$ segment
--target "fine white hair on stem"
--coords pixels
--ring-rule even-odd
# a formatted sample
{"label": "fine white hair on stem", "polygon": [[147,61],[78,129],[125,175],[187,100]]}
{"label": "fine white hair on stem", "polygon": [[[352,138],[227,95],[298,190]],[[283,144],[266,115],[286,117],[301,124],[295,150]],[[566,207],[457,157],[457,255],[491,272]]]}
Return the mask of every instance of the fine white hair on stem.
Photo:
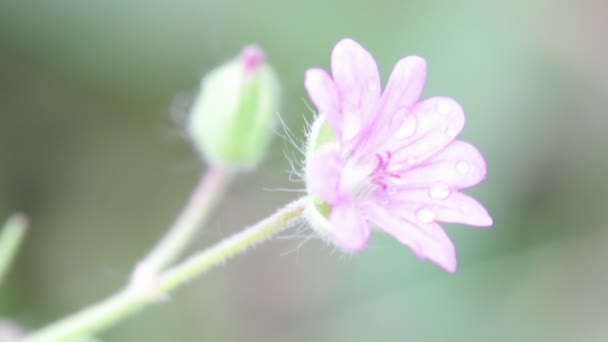
{"label": "fine white hair on stem", "polygon": [[[278,121],[280,124],[280,130],[274,130],[274,133],[278,135],[284,141],[284,147],[283,154],[289,164],[289,168],[287,171],[289,182],[305,183],[304,171],[305,147],[306,142],[297,136],[294,132],[286,123],[282,116],[278,112],[277,114]],[[306,132],[310,129],[308,121],[306,121]]]}
{"label": "fine white hair on stem", "polygon": [[303,163],[301,159],[297,157],[294,153],[290,154],[286,151],[283,151],[283,154],[291,167],[285,172],[289,175],[288,176],[289,181],[299,183],[304,183],[305,181],[302,170],[303,168]]}
{"label": "fine white hair on stem", "polygon": [[300,239],[301,241],[294,247],[280,254],[281,257],[286,256],[295,253],[297,257],[299,254],[299,250],[310,241],[318,237],[317,233],[312,229],[310,227],[306,222],[301,222],[296,229],[295,233],[290,235],[277,237],[279,239],[291,240],[292,239]]}
{"label": "fine white hair on stem", "polygon": [[294,227],[294,232],[290,234],[287,234],[284,232],[276,236],[278,237],[275,238],[280,239],[287,240],[292,239],[299,238],[302,236],[307,236],[311,230],[309,226],[305,224],[305,220],[301,220],[298,225]]}
{"label": "fine white hair on stem", "polygon": [[314,232],[302,237],[301,236],[301,241],[299,242],[297,246],[280,254],[281,257],[287,256],[293,253],[295,253],[297,257],[299,254],[299,250],[310,241],[311,241],[317,237],[315,232],[314,234]]}
{"label": "fine white hair on stem", "polygon": [[345,254],[340,252],[342,252],[336,245],[332,245],[332,249],[329,254],[331,256],[332,256],[337,253],[343,254]]}
{"label": "fine white hair on stem", "polygon": [[[302,102],[306,107],[309,111],[311,113],[314,115],[317,115],[315,110],[305,98],[302,98],[301,100]],[[308,122],[305,116],[304,118],[305,120],[307,125],[306,126],[307,128],[311,128],[312,127],[312,123]]]}
{"label": "fine white hair on stem", "polygon": [[[291,182],[297,182],[306,183],[305,173],[306,147],[307,141],[302,141],[286,123],[282,116],[277,113],[278,121],[280,123],[281,131],[275,130],[273,132],[283,139],[285,149],[283,153],[291,168],[287,171]],[[331,249],[330,255],[338,254],[341,260],[352,257],[352,253],[345,252],[336,245],[332,243],[330,239],[321,238],[318,232],[311,227],[309,221],[305,220],[297,229],[293,234],[279,236],[275,239],[285,240],[300,239],[302,240],[294,247],[280,254],[284,256],[294,253],[298,254],[299,250],[310,241],[316,238],[325,242]],[[312,130],[312,124],[307,116],[303,115],[303,119],[305,123],[304,136],[304,140],[308,139]],[[306,189],[278,188],[264,188],[268,191],[306,192]],[[303,102],[312,114],[315,119],[318,115],[310,105],[304,99]],[[293,149],[287,149],[287,145],[291,145]],[[301,157],[297,157],[298,152]]]}
{"label": "fine white hair on stem", "polygon": [[288,142],[294,147],[303,155],[306,153],[304,148],[305,142],[298,138],[295,133],[291,130],[284,120],[280,113],[277,113],[277,119],[281,126],[283,133],[274,130],[275,134],[282,138]]}
{"label": "fine white hair on stem", "polygon": [[[318,114],[303,98],[303,102],[311,115],[303,114],[304,128],[302,135],[296,133],[288,126],[284,117],[277,113],[277,121],[279,124],[273,129],[274,133],[282,139],[283,143],[283,154],[289,164],[289,168],[287,171],[289,181],[305,185],[301,188],[266,188],[267,191],[282,191],[294,193],[307,193],[305,172],[306,152],[307,141],[312,131],[312,123]],[[304,219],[299,222],[295,231],[291,234],[278,236],[277,239],[286,240],[300,240],[296,246],[282,253],[281,256],[286,256],[294,253],[298,255],[301,248],[314,239],[319,239],[327,243],[333,247],[332,255],[335,251],[342,252],[338,248],[329,241],[320,237],[318,232],[313,229],[308,220]]]}

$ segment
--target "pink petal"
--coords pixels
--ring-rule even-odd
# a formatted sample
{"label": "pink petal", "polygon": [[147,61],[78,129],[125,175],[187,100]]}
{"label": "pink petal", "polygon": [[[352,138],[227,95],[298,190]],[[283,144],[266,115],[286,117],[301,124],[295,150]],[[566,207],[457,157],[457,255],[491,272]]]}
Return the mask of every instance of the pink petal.
{"label": "pink petal", "polygon": [[315,153],[307,164],[306,171],[306,181],[308,188],[308,192],[317,195],[326,202],[330,204],[336,203],[341,196],[339,191],[341,178],[341,172],[343,165],[343,161],[339,154],[335,146],[328,145],[321,148]]}
{"label": "pink petal", "polygon": [[460,189],[470,187],[479,183],[486,177],[486,164],[484,159],[480,152],[472,145],[463,141],[452,141],[448,146],[432,157],[424,162],[409,169],[401,174],[402,179],[406,181],[405,187],[414,187],[418,188],[422,186],[430,187],[439,182],[446,183],[452,188]]}
{"label": "pink petal", "polygon": [[426,62],[423,58],[416,56],[408,56],[403,58],[395,65],[388,82],[380,103],[380,108],[383,115],[392,115],[402,109],[408,109],[414,105],[419,99],[423,90],[426,78]]}
{"label": "pink petal", "polygon": [[416,117],[415,129],[410,136],[402,139],[393,139],[386,148],[393,152],[394,159],[394,163],[400,163],[408,165],[421,163],[438,152],[452,142],[461,131],[464,126],[465,120],[464,113],[461,107],[457,102],[450,98],[444,97],[433,97],[418,104],[414,109],[413,115]]}
{"label": "pink petal", "polygon": [[492,225],[493,221],[487,211],[478,201],[471,197],[460,192],[456,192],[451,195],[444,203],[438,204],[430,208],[435,212],[437,221],[456,223],[460,223],[473,226],[488,227]]}
{"label": "pink petal", "polygon": [[336,134],[339,135],[341,118],[339,98],[335,84],[329,75],[325,70],[317,68],[311,68],[306,71],[305,76],[305,87],[311,100],[317,108],[318,112],[326,117],[328,122]]}
{"label": "pink petal", "polygon": [[487,227],[493,224],[492,219],[485,208],[479,202],[465,194],[460,192],[454,191],[446,195],[446,198],[435,196],[433,194],[434,187],[427,189],[406,190],[392,197],[393,201],[397,202],[396,206],[406,207],[412,212],[422,207],[432,212],[435,220],[444,222],[464,224],[474,226]]}
{"label": "pink petal", "polygon": [[343,116],[343,140],[348,140],[355,136],[358,132],[372,120],[375,115],[374,110],[380,97],[381,91],[380,77],[377,65],[371,54],[359,44],[351,39],[344,39],[337,43],[332,52],[331,61],[332,75],[340,96],[340,103]]}
{"label": "pink petal", "polygon": [[456,271],[457,263],[455,248],[452,242],[441,226],[435,222],[417,226],[422,233],[423,237],[421,238],[423,247],[422,253],[430,260],[434,262],[448,272],[452,273]]}
{"label": "pink petal", "polygon": [[357,209],[352,202],[348,201],[333,206],[330,216],[330,231],[333,241],[341,248],[346,251],[353,252],[357,251],[363,248],[369,239],[370,233],[370,228],[366,220],[362,217]]}
{"label": "pink petal", "polygon": [[404,215],[382,207],[373,203],[368,203],[365,203],[365,212],[367,217],[375,224],[402,243],[406,245],[421,259],[429,259],[447,271],[452,272],[456,271],[457,262],[454,246],[444,230],[436,222],[425,223],[421,222],[411,215]]}
{"label": "pink petal", "polygon": [[402,146],[401,140],[412,135],[416,127],[416,119],[412,112],[413,107],[418,100],[422,92],[426,77],[426,61],[420,57],[414,56],[409,56],[402,59],[396,64],[390,77],[385,90],[377,106],[373,112],[375,117],[371,126],[367,127],[359,141],[357,148],[364,154],[372,153],[388,141],[385,150],[391,150]]}

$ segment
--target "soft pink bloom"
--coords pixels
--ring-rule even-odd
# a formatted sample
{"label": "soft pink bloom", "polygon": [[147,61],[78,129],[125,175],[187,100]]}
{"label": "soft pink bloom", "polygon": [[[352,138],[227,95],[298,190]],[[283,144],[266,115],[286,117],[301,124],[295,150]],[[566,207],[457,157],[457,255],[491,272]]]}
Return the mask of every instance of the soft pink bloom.
{"label": "soft pink bloom", "polygon": [[309,190],[331,206],[329,229],[333,241],[345,251],[357,251],[364,247],[370,235],[370,225],[376,226],[406,245],[421,259],[430,259],[449,272],[455,271],[457,263],[453,244],[438,222],[459,223],[476,226],[491,226],[493,221],[482,205],[460,191],[482,181],[486,174],[485,161],[479,151],[469,143],[455,139],[464,127],[465,118],[461,106],[453,99],[446,97],[435,97],[419,101],[426,79],[426,61],[419,56],[407,56],[396,64],[383,93],[378,69],[374,59],[367,50],[351,39],[343,39],[334,47],[331,58],[332,75],[317,67],[306,71],[305,87],[321,118],[325,119],[337,137],[337,143],[322,146],[308,162],[306,175]]}

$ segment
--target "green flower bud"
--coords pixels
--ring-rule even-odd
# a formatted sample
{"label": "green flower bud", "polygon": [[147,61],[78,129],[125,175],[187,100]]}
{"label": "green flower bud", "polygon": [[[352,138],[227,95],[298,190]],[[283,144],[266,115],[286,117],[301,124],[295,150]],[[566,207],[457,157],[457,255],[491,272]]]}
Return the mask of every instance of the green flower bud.
{"label": "green flower bud", "polygon": [[272,135],[272,127],[275,122],[280,92],[278,79],[272,68],[264,62],[264,52],[257,46],[249,46],[244,48],[238,57],[212,71],[203,78],[199,94],[194,103],[189,120],[188,129],[194,144],[211,164],[240,169],[254,168],[264,156]]}

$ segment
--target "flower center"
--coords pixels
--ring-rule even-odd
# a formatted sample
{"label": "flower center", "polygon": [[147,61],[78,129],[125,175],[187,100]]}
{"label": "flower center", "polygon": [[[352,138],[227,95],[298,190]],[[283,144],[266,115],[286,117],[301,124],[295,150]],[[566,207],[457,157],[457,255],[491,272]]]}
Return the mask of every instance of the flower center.
{"label": "flower center", "polygon": [[356,163],[353,158],[346,158],[342,175],[343,187],[349,191],[355,200],[362,200],[369,196],[374,190],[379,189],[386,191],[390,186],[388,180],[401,180],[400,175],[389,169],[392,156],[391,152],[387,150],[383,154],[375,153],[375,160],[370,160],[364,163]]}

